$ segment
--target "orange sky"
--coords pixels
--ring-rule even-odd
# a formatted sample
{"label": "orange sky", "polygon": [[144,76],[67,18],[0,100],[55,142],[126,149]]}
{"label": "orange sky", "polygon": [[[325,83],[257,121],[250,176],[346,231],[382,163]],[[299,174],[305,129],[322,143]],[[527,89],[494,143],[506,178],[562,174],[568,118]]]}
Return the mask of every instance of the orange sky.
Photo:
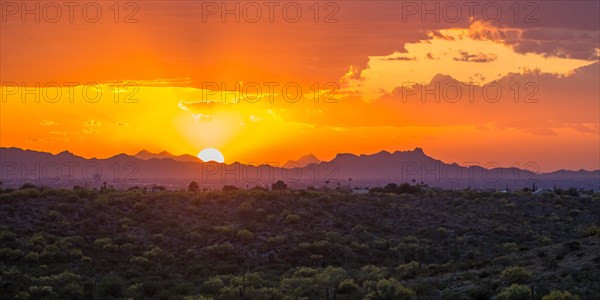
{"label": "orange sky", "polygon": [[0,65],[2,100],[0,104],[0,145],[54,152],[68,150],[84,157],[108,157],[122,152],[132,154],[142,149],[194,155],[208,146],[221,150],[227,162],[280,163],[311,153],[326,161],[341,152],[368,153],[423,148],[427,154],[447,162],[513,165],[535,162],[543,172],[558,169],[600,169],[600,124],[598,3],[539,2],[534,24],[528,23],[504,5],[502,19],[492,20],[476,11],[470,20],[466,13],[456,22],[449,22],[442,13],[440,22],[411,15],[403,20],[403,8],[399,3],[350,1],[328,6],[320,2],[316,23],[312,2],[298,2],[303,17],[294,24],[276,8],[272,23],[265,15],[258,23],[248,22],[242,12],[240,22],[207,14],[205,6],[184,1],[136,2],[133,8],[122,2],[117,23],[110,3],[101,2],[102,18],[96,23],[88,22],[76,6],[73,23],[65,15],[56,23],[48,22],[49,12],[40,11],[40,22],[2,5]]}

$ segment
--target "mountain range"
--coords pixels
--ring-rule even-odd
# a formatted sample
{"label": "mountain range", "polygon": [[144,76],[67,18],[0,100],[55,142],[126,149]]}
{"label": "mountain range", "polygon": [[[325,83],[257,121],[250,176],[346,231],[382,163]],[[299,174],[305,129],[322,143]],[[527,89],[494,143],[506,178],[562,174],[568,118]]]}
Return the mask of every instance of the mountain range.
{"label": "mountain range", "polygon": [[135,155],[120,154],[104,159],[87,159],[66,151],[55,154],[17,148],[0,148],[0,179],[4,186],[18,186],[27,182],[40,185],[70,187],[76,185],[99,186],[105,183],[118,187],[158,184],[171,188],[184,188],[192,179],[207,188],[219,188],[226,184],[242,187],[266,186],[278,180],[282,180],[292,187],[323,186],[335,187],[340,186],[365,187],[381,186],[393,182],[421,183],[444,188],[477,188],[512,189],[530,187],[535,183],[537,188],[570,187],[600,190],[600,170],[589,171],[583,170],[574,171],[564,170],[541,174],[526,170],[536,168],[486,168],[482,166],[463,166],[453,163],[447,163],[429,156],[420,148],[408,151],[387,152],[383,151],[371,155],[338,154],[330,161],[321,161],[313,155],[307,155],[295,161],[290,161],[283,168],[264,165],[257,166],[238,163],[226,164],[202,161],[191,155],[176,156],[166,152],[156,154],[143,150]]}
{"label": "mountain range", "polygon": [[155,158],[158,159],[171,159],[176,161],[187,162],[201,162],[201,161],[198,157],[186,154],[182,155],[176,156],[166,151],[163,151],[159,153],[152,153],[146,150],[141,150],[141,151],[134,155],[134,157],[144,160],[147,160]]}

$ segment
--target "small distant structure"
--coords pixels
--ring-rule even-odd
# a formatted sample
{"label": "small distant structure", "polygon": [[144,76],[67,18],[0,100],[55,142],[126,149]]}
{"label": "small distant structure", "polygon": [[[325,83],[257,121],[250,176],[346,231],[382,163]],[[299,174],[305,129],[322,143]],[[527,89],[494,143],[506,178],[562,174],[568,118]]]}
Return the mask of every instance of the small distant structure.
{"label": "small distant structure", "polygon": [[511,191],[508,185],[507,184],[504,190],[499,190],[496,192],[501,193],[510,194],[511,192]]}
{"label": "small distant structure", "polygon": [[510,190],[505,190],[507,189],[503,190],[499,190],[496,192],[506,194],[510,194]]}
{"label": "small distant structure", "polygon": [[364,188],[356,187],[352,189],[352,193],[355,194],[368,194],[369,192],[369,188]]}
{"label": "small distant structure", "polygon": [[541,188],[543,189],[538,189],[532,193],[534,194],[532,195],[540,196],[549,194],[553,194],[554,193],[553,191],[548,189],[545,189]]}
{"label": "small distant structure", "polygon": [[153,184],[149,189],[149,191],[154,193],[155,192],[165,191],[167,188],[164,186]]}

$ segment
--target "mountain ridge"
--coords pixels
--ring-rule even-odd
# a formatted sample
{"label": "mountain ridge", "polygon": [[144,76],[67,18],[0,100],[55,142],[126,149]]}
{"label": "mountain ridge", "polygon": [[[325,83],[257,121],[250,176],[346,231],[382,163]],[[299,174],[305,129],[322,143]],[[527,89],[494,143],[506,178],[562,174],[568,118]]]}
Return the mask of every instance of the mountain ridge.
{"label": "mountain ridge", "polygon": [[76,183],[87,182],[99,175],[102,180],[124,186],[137,184],[168,183],[180,186],[192,180],[200,181],[204,184],[215,186],[229,184],[241,186],[250,185],[267,185],[277,180],[283,180],[293,186],[323,186],[327,181],[347,185],[350,179],[353,184],[376,186],[392,182],[413,182],[448,188],[465,188],[469,187],[492,188],[500,188],[516,186],[525,187],[537,183],[537,187],[572,186],[584,188],[600,189],[600,170],[561,170],[545,173],[536,173],[512,167],[487,169],[480,166],[462,166],[456,163],[446,163],[427,155],[423,149],[418,147],[413,150],[397,151],[382,151],[371,154],[360,154],[340,153],[331,160],[315,162],[302,165],[282,167],[266,165],[253,166],[237,162],[229,164],[210,162],[206,163],[190,155],[174,156],[165,151],[155,154],[143,150],[133,155],[123,153],[107,158],[95,158],[87,159],[66,151],[55,154],[33,150],[26,150],[14,147],[8,148],[0,148],[1,178],[4,183],[22,183],[29,180],[46,182],[51,185],[72,186]]}

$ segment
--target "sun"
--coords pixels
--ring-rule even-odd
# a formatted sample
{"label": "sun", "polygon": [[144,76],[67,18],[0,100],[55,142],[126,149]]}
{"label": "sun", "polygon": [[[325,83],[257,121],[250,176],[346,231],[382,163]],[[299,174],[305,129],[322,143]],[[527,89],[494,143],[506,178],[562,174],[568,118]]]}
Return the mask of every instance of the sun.
{"label": "sun", "polygon": [[202,161],[206,162],[213,161],[220,163],[224,163],[224,157],[222,153],[218,150],[214,148],[206,148],[199,152],[198,156]]}

